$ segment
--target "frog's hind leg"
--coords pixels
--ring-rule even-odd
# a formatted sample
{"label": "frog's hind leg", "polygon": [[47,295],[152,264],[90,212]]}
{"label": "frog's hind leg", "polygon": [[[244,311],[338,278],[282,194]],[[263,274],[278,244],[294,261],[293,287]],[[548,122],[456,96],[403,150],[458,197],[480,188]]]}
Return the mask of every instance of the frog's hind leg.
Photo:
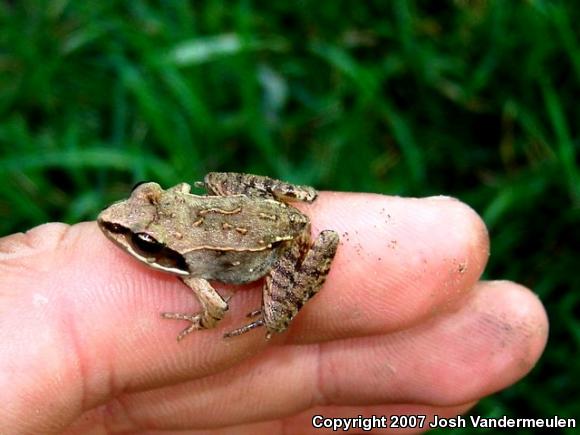
{"label": "frog's hind leg", "polygon": [[196,330],[213,328],[224,316],[228,308],[227,301],[223,299],[215,289],[204,279],[190,277],[186,277],[181,279],[197,296],[203,308],[200,313],[162,313],[162,318],[188,321],[192,323],[177,336],[177,340],[179,341],[192,332]]}
{"label": "frog's hind leg", "polygon": [[279,267],[272,270],[270,287],[264,293],[264,319],[269,332],[282,332],[287,329],[290,323],[305,303],[315,295],[322,287],[330,270],[331,263],[336,253],[339,241],[338,233],[331,230],[325,230],[320,233],[311,245],[307,243],[300,246],[301,255],[295,267],[294,274],[292,268],[280,263]]}
{"label": "frog's hind leg", "polygon": [[320,290],[328,274],[332,260],[335,255],[339,240],[338,234],[330,229],[320,233],[310,247],[306,233],[286,250],[275,264],[266,280],[263,292],[263,301],[262,309],[249,314],[261,316],[255,321],[228,333],[224,337],[230,337],[240,335],[260,326],[266,326],[267,330],[266,339],[269,339],[273,332],[282,332],[287,329],[290,323],[305,303]]}
{"label": "frog's hind leg", "polygon": [[279,180],[263,176],[250,174],[227,172],[210,172],[205,177],[204,181],[195,185],[199,187],[205,187],[210,194],[221,196],[241,194],[277,199],[283,201],[300,201],[311,202],[315,200],[317,196],[316,190],[312,187],[292,184]]}

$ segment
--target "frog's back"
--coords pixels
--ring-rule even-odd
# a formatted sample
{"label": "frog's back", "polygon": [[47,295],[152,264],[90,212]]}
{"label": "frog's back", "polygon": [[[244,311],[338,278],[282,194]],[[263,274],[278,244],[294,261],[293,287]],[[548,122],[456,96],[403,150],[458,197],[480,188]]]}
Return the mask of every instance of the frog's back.
{"label": "frog's back", "polygon": [[174,197],[166,202],[167,208],[158,218],[157,225],[161,228],[168,228],[163,219],[172,219],[173,227],[184,237],[175,240],[175,249],[183,253],[196,250],[241,251],[258,251],[270,249],[276,243],[293,239],[304,230],[309,221],[307,217],[295,208],[279,201],[242,195],[221,197],[215,196],[185,195],[177,202]]}

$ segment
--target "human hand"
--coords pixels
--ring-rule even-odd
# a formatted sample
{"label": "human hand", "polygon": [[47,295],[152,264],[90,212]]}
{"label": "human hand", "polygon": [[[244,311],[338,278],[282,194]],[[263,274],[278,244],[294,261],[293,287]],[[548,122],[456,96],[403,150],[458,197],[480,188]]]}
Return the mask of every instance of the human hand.
{"label": "human hand", "polygon": [[[0,239],[0,400],[0,433],[160,433],[221,428],[220,433],[321,433],[310,425],[312,416],[396,415],[400,414],[453,416],[467,411],[476,401],[517,381],[533,367],[546,343],[548,324],[542,304],[531,291],[507,281],[479,281],[489,253],[487,232],[480,218],[461,202],[445,197],[410,199],[367,194],[323,193],[313,205],[298,205],[312,218],[314,234],[323,229],[336,229],[342,238],[327,281],[320,293],[305,305],[287,332],[265,342],[263,329],[226,340],[221,335],[245,323],[244,314],[260,304],[260,282],[236,292],[226,317],[215,330],[197,331],[178,344],[174,336],[187,325],[161,319],[160,311],[195,311],[193,294],[174,277],[148,269],[112,245],[91,222],[76,225],[50,224]],[[215,285],[221,291],[231,287]]]}

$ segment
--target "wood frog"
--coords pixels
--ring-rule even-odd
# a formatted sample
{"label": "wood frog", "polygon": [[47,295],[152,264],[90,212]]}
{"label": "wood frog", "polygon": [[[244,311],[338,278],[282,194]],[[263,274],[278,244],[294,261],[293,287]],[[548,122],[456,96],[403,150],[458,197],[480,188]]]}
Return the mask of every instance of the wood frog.
{"label": "wood frog", "polygon": [[276,179],[250,174],[213,172],[206,175],[203,182],[198,182],[194,186],[205,188],[207,195],[192,195],[190,184],[182,183],[163,191],[158,183],[148,182],[136,186],[128,199],[114,203],[99,214],[97,221],[100,228],[107,237],[131,256],[151,268],[178,276],[197,296],[202,306],[200,313],[162,313],[163,318],[189,321],[190,325],[177,336],[178,341],[197,329],[213,328],[224,316],[229,306],[208,281],[213,280],[234,284],[243,284],[265,277],[261,308],[248,314],[255,319],[250,323],[223,335],[228,338],[245,333],[257,327],[265,326],[267,340],[275,332],[279,333],[286,330],[303,305],[322,287],[337,249],[339,237],[335,231],[325,229],[312,241],[310,234],[310,219],[288,203],[295,201],[314,202],[318,193],[311,187],[290,184]]}

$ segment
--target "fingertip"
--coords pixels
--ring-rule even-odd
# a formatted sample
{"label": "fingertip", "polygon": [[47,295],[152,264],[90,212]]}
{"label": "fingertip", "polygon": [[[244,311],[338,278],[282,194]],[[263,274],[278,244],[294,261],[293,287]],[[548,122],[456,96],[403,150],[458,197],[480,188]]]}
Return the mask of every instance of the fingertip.
{"label": "fingertip", "polygon": [[463,391],[458,400],[465,400],[493,393],[513,384],[530,372],[541,357],[546,345],[548,330],[548,320],[545,309],[536,295],[529,289],[521,285],[508,281],[499,280],[478,283],[460,313],[450,318],[456,321],[447,322],[448,329],[459,339],[447,347],[453,350],[455,360],[464,364],[466,369],[457,373],[455,379],[448,377],[454,386],[461,385],[455,391]]}
{"label": "fingertip", "polygon": [[429,197],[425,200],[438,205],[439,206],[444,205],[449,211],[449,215],[455,217],[453,221],[457,225],[457,229],[461,232],[470,236],[466,243],[477,248],[482,253],[486,256],[489,256],[490,246],[489,233],[486,225],[481,216],[469,205],[454,197],[446,196],[440,196]]}
{"label": "fingertip", "polygon": [[537,362],[546,347],[549,329],[549,321],[546,310],[538,296],[533,291],[522,285],[507,280],[499,280],[482,283],[487,295],[479,300],[479,304],[486,304],[485,311],[495,312],[499,324],[503,321],[504,334],[514,335],[516,339],[510,341],[519,343],[515,348],[519,351],[514,354],[514,358],[517,362],[519,376],[523,376],[531,370]]}
{"label": "fingertip", "polygon": [[[483,272],[489,256],[489,238],[485,223],[472,208],[456,199],[448,197],[408,198],[371,194],[325,192],[313,207],[306,210],[316,224],[314,233],[331,228],[340,234],[341,241],[326,284],[319,297],[303,310],[317,313],[318,319],[306,320],[305,330],[326,329],[320,337],[337,338],[382,333],[407,328],[429,317],[456,307],[465,294],[469,293]],[[335,312],[323,315],[324,311],[331,309]]]}

